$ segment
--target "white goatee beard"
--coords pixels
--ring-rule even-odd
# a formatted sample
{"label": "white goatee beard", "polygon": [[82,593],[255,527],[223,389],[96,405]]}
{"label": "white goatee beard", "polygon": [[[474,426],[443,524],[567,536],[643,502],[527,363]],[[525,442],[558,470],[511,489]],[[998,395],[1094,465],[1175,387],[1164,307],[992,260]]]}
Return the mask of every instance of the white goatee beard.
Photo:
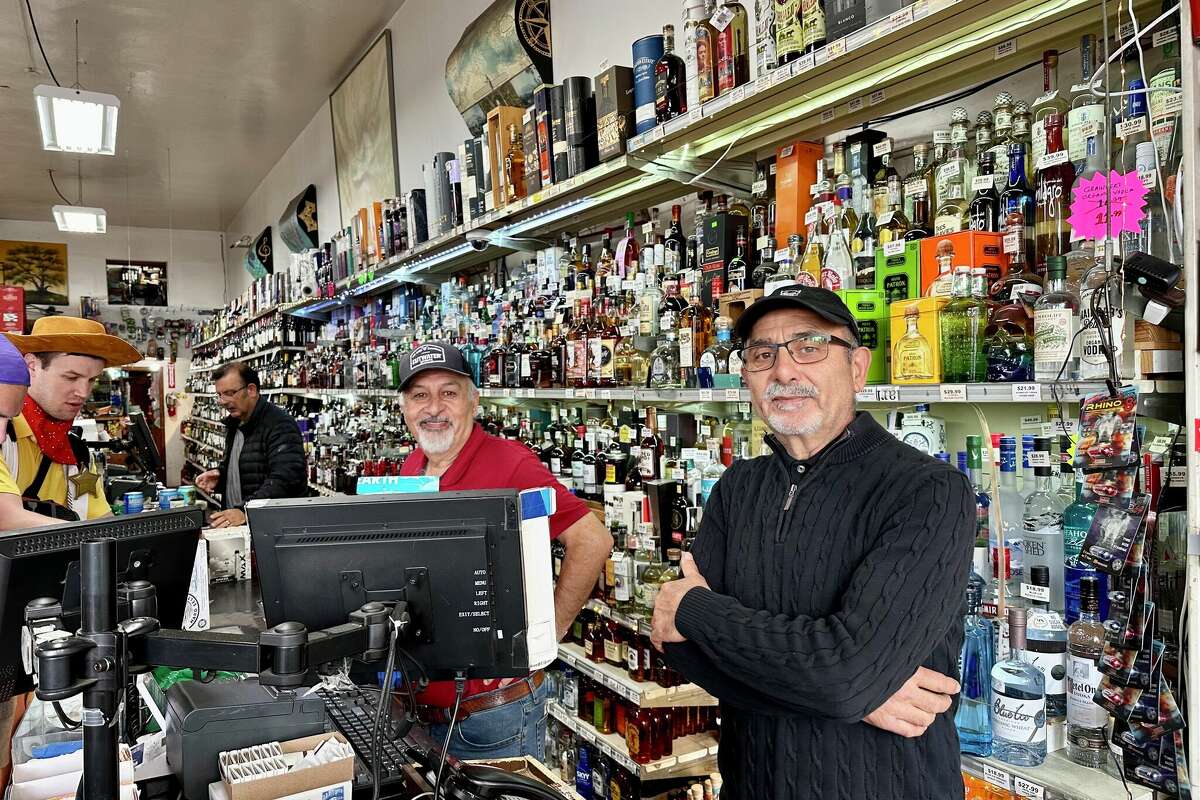
{"label": "white goatee beard", "polygon": [[444,431],[433,431],[427,430],[418,425],[415,432],[415,436],[419,445],[426,454],[435,456],[443,454],[449,450],[453,442],[455,432],[453,426]]}

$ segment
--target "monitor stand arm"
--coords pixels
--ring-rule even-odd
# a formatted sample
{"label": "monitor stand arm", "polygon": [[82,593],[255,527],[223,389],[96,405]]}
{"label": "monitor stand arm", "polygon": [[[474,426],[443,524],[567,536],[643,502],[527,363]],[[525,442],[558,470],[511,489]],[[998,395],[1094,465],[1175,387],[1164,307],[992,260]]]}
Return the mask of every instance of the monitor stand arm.
{"label": "monitor stand arm", "polygon": [[[81,543],[81,625],[77,634],[40,643],[34,650],[38,668],[38,699],[57,702],[82,693],[83,697],[82,722],[84,750],[83,800],[116,800],[120,797],[118,763],[119,726],[115,723],[120,700],[134,676],[158,665],[257,672],[261,685],[287,689],[302,686],[310,667],[354,656],[372,662],[384,657],[391,642],[389,628],[395,627],[399,636],[404,636],[410,621],[406,604],[368,603],[349,615],[348,623],[310,633],[301,623],[285,622],[254,637],[235,634],[160,629],[159,621],[150,615],[118,621],[116,539],[100,538]],[[60,620],[63,614],[53,598],[40,598],[26,606],[27,624]],[[131,593],[129,586],[122,586],[123,599],[132,612],[154,609],[153,587],[141,580]]]}

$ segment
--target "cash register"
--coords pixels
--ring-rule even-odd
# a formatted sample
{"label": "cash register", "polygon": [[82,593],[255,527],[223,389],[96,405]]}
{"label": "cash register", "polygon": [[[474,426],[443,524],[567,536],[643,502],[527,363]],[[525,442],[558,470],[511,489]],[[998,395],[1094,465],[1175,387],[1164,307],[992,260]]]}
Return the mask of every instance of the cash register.
{"label": "cash register", "polygon": [[[267,629],[256,634],[169,630],[155,618],[155,587],[148,579],[122,583],[117,565],[120,542],[133,533],[83,522],[60,527],[59,541],[79,546],[80,625],[37,644],[38,697],[51,702],[83,694],[85,766],[81,789],[88,800],[118,798],[116,763],[119,730],[111,724],[135,676],[157,665],[255,673],[252,682],[176,684],[166,695],[168,760],[190,800],[204,800],[217,774],[216,753],[269,740],[336,728],[352,746],[357,759],[354,797],[526,798],[556,800],[562,795],[540,782],[487,766],[463,763],[445,754],[446,742],[431,742],[379,686],[393,686],[392,672],[401,672],[401,691],[414,690],[409,678],[454,679],[460,691],[469,677],[521,677],[554,658],[554,616],[547,537],[522,535],[522,503],[530,498],[511,490],[254,501],[246,507],[259,569]],[[54,620],[55,599],[6,596],[9,603],[26,601],[26,616],[44,627]],[[129,518],[161,527],[199,512],[189,509]],[[352,658],[359,669],[348,674],[371,677],[357,686],[345,679],[344,663]],[[139,598],[118,611],[117,596]],[[342,674],[341,681],[320,680],[323,673]],[[180,549],[196,543],[192,536],[180,538]]]}

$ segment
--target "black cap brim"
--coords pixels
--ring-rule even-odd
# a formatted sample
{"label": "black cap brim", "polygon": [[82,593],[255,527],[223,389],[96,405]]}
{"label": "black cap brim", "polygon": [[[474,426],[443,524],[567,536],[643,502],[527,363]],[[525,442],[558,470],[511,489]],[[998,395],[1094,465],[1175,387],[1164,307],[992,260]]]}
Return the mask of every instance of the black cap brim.
{"label": "black cap brim", "polygon": [[835,308],[826,308],[822,304],[810,302],[801,297],[772,295],[758,300],[749,306],[735,322],[735,334],[745,344],[757,321],[773,311],[795,309],[811,311],[831,323],[848,327],[857,342],[861,339],[856,320],[843,303],[844,313]]}

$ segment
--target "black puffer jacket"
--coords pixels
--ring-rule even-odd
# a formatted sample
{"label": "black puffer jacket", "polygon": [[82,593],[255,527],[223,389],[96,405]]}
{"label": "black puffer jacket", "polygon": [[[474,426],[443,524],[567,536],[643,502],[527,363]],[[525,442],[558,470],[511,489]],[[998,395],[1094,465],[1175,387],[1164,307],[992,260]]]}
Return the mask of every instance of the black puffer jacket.
{"label": "black puffer jacket", "polygon": [[[239,460],[240,480],[243,503],[253,499],[300,497],[307,496],[307,470],[303,442],[296,421],[284,410],[261,397],[243,428],[244,442]],[[240,420],[230,417],[225,420],[226,430],[225,454],[220,470],[219,491],[225,496],[229,456]]]}

